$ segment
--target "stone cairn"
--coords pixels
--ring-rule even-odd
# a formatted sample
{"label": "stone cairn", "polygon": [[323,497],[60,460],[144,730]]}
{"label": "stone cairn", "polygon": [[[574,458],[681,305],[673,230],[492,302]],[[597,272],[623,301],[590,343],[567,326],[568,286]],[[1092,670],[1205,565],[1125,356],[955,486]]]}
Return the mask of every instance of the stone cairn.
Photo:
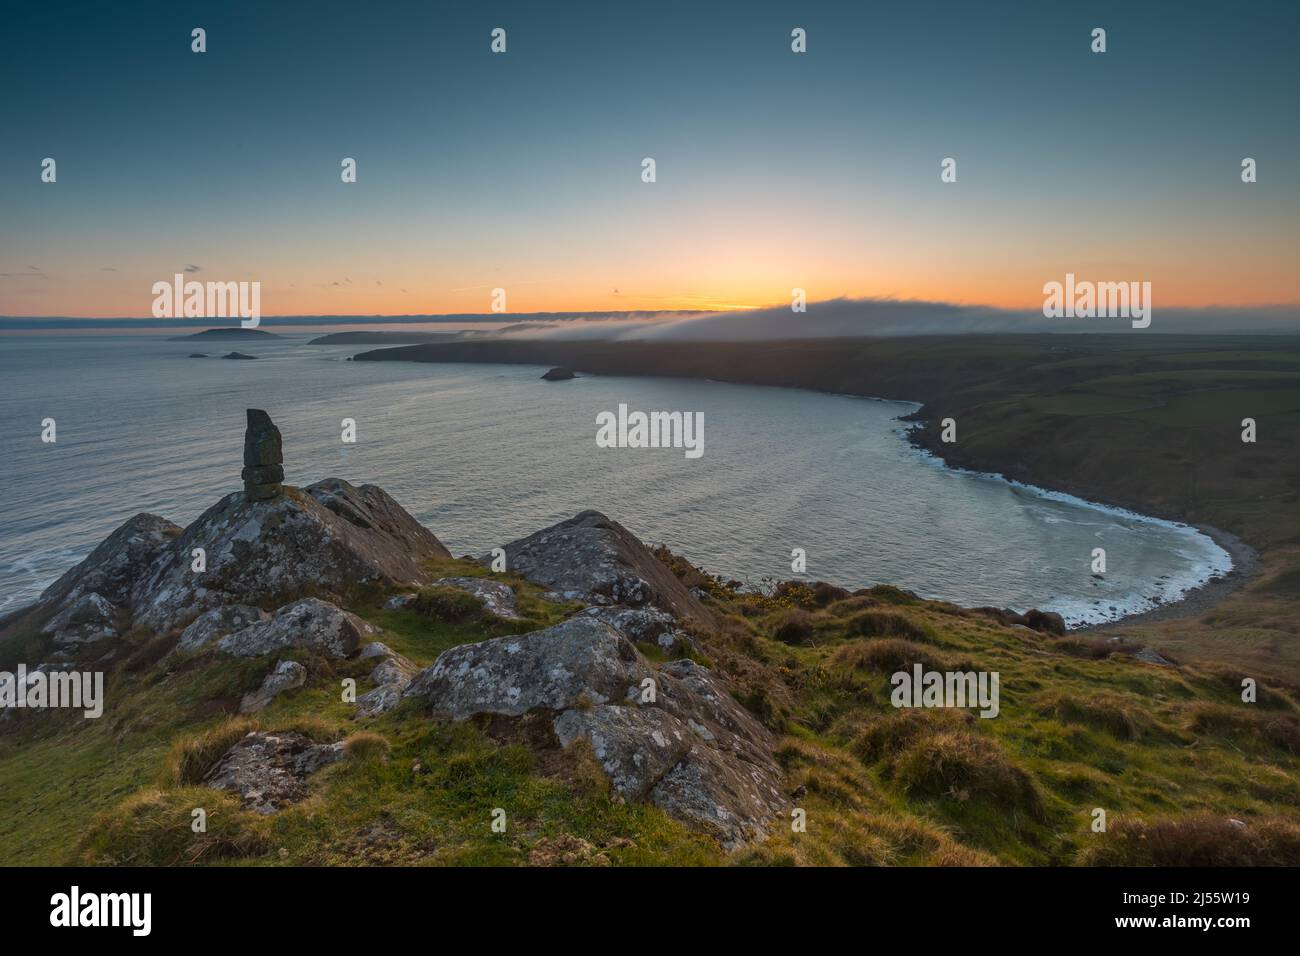
{"label": "stone cairn", "polygon": [[281,433],[264,410],[247,409],[247,425],[244,442],[242,477],[247,500],[269,500],[283,493],[284,472]]}

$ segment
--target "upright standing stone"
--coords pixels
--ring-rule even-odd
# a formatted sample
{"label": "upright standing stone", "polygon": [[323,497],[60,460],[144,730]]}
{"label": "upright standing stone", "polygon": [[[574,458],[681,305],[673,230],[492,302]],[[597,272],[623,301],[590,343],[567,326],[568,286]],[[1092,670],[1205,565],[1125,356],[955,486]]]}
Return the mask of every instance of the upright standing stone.
{"label": "upright standing stone", "polygon": [[244,443],[244,467],[242,473],[246,495],[249,500],[267,500],[282,494],[284,477],[281,433],[264,410],[247,409],[247,426]]}

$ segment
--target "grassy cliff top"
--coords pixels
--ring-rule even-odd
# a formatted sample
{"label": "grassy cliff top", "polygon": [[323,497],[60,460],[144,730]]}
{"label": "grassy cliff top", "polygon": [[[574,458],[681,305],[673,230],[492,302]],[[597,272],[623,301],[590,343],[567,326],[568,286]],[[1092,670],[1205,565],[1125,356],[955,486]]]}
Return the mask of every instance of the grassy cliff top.
{"label": "grassy cliff top", "polygon": [[[0,805],[0,863],[333,864],[1024,864],[1300,862],[1300,730],[1296,687],[1261,680],[1257,704],[1241,702],[1241,673],[1222,666],[1158,667],[1136,660],[1134,647],[1006,625],[997,615],[924,600],[887,586],[850,594],[831,587],[785,586],[771,594],[740,593],[664,553],[662,559],[689,584],[705,589],[720,624],[697,638],[693,655],[725,678],[738,699],[780,737],[776,755],[786,772],[793,804],[806,812],[806,833],[778,824],[774,839],[729,856],[656,808],[614,798],[588,749],[561,750],[547,738],[548,716],[452,723],[432,720],[410,702],[378,717],[355,720],[339,689],[346,676],[368,690],[366,661],[333,661],[293,651],[310,675],[305,687],[283,695],[253,719],[230,715],[240,696],[258,686],[270,662],[206,657],[158,664],[176,638],[137,636],[132,654],[108,677],[112,708],[97,722],[62,713],[25,715],[0,734],[0,771],[7,797]],[[268,817],[240,809],[231,797],[197,784],[226,747],[252,727],[299,730],[318,740],[349,739],[347,759],[311,777],[311,798]],[[509,577],[527,620],[512,623],[435,601],[430,611],[382,610],[382,596],[352,610],[384,630],[377,637],[421,666],[455,644],[544,627],[574,609],[541,601],[534,585]],[[1001,708],[996,719],[957,709],[897,709],[890,704],[889,675],[918,663],[930,668],[999,672]],[[440,574],[483,574],[480,566],[449,560]],[[190,831],[195,807],[207,810],[208,833]],[[489,829],[495,807],[509,814],[505,834]],[[1091,830],[1098,808],[1106,812],[1107,833]]]}

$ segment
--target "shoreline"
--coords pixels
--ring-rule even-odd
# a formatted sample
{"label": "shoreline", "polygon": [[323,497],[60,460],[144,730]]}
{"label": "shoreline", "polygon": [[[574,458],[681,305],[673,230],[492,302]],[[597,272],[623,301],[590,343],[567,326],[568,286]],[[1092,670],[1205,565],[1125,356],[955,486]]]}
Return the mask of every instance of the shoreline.
{"label": "shoreline", "polygon": [[1134,625],[1198,617],[1211,610],[1254,578],[1258,572],[1260,563],[1259,553],[1235,535],[1209,525],[1191,525],[1212,539],[1230,555],[1233,567],[1225,574],[1212,577],[1203,584],[1186,592],[1180,600],[1168,602],[1147,611],[1125,616],[1121,619],[1075,628],[1074,632],[1110,631]]}
{"label": "shoreline", "polygon": [[899,419],[905,423],[904,436],[913,447],[936,458],[948,467],[995,475],[1008,482],[1032,487],[1049,493],[1064,494],[1101,507],[1121,510],[1145,518],[1178,523],[1195,529],[1210,538],[1229,555],[1231,566],[1226,573],[1212,576],[1200,585],[1187,591],[1178,600],[1165,602],[1147,610],[1124,615],[1117,619],[1067,628],[1067,632],[1079,634],[1114,630],[1135,625],[1198,617],[1208,612],[1255,577],[1260,567],[1260,553],[1236,535],[1208,524],[1191,522],[1174,515],[1153,514],[1127,503],[1064,487],[1054,488],[1036,478],[1014,477],[1002,471],[984,469],[950,460],[933,442],[924,440],[928,434],[926,427],[934,424],[934,419],[922,415],[923,406],[911,415]]}
{"label": "shoreline", "polygon": [[[361,360],[459,364],[543,365],[562,364],[584,374],[609,377],[656,377],[797,389],[869,400],[904,403],[915,407],[911,413],[899,417],[904,439],[916,449],[934,457],[945,467],[996,477],[1041,493],[1066,495],[1093,506],[1126,512],[1138,518],[1179,524],[1204,534],[1227,553],[1232,566],[1223,574],[1213,574],[1199,585],[1186,591],[1180,598],[1110,620],[1068,627],[1071,634],[1198,616],[1207,612],[1254,577],[1259,568],[1259,554],[1254,548],[1229,532],[1148,506],[1119,500],[1092,490],[1072,487],[1068,481],[1045,481],[1038,474],[1010,474],[1007,465],[960,460],[952,447],[934,441],[936,418],[929,410],[930,402],[892,395],[873,395],[846,388],[820,388],[804,384],[722,378],[702,370],[695,374],[667,371],[656,372],[632,367],[596,370],[574,356],[542,355],[484,355],[471,358],[425,357],[432,351],[423,346],[399,346],[388,349],[375,349],[353,357]],[[478,342],[472,352],[483,353],[492,341]]]}

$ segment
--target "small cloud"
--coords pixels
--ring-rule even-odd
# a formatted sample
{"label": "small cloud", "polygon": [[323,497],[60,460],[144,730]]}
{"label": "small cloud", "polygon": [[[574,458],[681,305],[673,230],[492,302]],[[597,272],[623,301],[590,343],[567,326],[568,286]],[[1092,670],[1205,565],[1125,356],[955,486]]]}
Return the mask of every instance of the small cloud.
{"label": "small cloud", "polygon": [[43,280],[50,280],[52,277],[37,266],[29,266],[27,267],[29,271],[13,273],[9,272],[0,273],[0,278],[39,278]]}
{"label": "small cloud", "polygon": [[100,271],[111,272],[115,272],[120,271],[113,267],[101,267]]}
{"label": "small cloud", "polygon": [[184,272],[189,273],[195,273],[201,271],[202,267],[198,265],[193,264],[189,264],[184,267]]}

